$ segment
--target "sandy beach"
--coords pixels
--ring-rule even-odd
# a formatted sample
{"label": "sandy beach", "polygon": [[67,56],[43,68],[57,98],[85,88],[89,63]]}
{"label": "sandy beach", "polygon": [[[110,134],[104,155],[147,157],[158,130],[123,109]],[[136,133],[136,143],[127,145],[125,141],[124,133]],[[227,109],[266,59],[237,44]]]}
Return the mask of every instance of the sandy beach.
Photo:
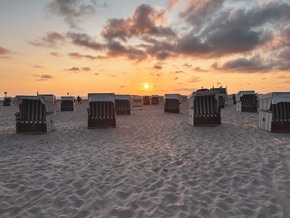
{"label": "sandy beach", "polygon": [[6,107],[0,106],[0,218],[12,217],[27,218],[39,217],[46,218],[75,218],[112,217],[128,218],[133,217],[185,217],[224,218],[229,217],[290,218],[290,134],[275,134],[258,129],[258,113],[246,113],[236,112],[234,105],[227,105],[222,111],[222,125],[214,127],[193,127],[188,124],[188,103],[182,103],[180,114],[163,113],[163,105],[133,108],[131,115],[117,115],[117,128],[87,129],[87,104],[86,100],[82,105],[76,104],[76,112],[60,112],[59,101],[55,122],[55,130],[49,134],[15,134],[15,114],[18,110],[17,106]]}

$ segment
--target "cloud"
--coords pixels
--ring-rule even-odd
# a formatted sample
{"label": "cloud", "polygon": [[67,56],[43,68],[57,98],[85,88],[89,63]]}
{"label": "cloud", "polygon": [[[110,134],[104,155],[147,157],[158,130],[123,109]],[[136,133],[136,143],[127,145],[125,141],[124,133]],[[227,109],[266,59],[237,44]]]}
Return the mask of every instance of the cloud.
{"label": "cloud", "polygon": [[124,56],[128,58],[130,60],[139,60],[139,61],[147,58],[147,57],[146,53],[142,50],[135,48],[132,46],[126,46],[117,41],[112,41],[107,44],[107,51],[108,49],[107,55],[110,57],[120,57]]}
{"label": "cloud", "polygon": [[74,71],[79,71],[81,70],[77,67],[71,67],[73,68],[65,69],[65,71],[71,71],[76,72]]}
{"label": "cloud", "polygon": [[192,67],[192,64],[186,63],[184,63],[183,66],[188,67]]}
{"label": "cloud", "polygon": [[169,0],[168,7],[169,8],[174,8],[179,4],[180,0]]}
{"label": "cloud", "polygon": [[97,51],[103,50],[104,49],[104,45],[101,43],[97,42],[90,36],[88,34],[82,33],[68,32],[67,35],[68,38],[71,39],[73,44],[78,46],[90,49]]}
{"label": "cloud", "polygon": [[55,32],[48,32],[45,36],[36,40],[28,41],[28,43],[37,47],[45,47],[50,48],[57,47],[66,43],[66,37],[59,33]]}
{"label": "cloud", "polygon": [[240,58],[233,60],[229,61],[225,63],[220,67],[219,67],[216,65],[215,64],[216,69],[217,69],[230,72],[240,72],[253,73],[269,71],[273,69],[273,67],[269,64],[264,63],[263,60],[258,57],[253,57],[249,59],[244,58]]}
{"label": "cloud", "polygon": [[69,53],[68,56],[74,59],[83,59],[83,58],[91,60],[101,59],[105,57],[101,56],[99,56],[85,55],[81,54],[77,52],[73,52],[75,53]]}
{"label": "cloud", "polygon": [[61,53],[57,52],[50,52],[51,57],[52,56],[59,57],[63,56]]}
{"label": "cloud", "polygon": [[45,81],[50,80],[56,78],[54,76],[47,74],[43,74],[41,75],[37,74],[33,74],[33,76],[38,78],[37,81]]}
{"label": "cloud", "polygon": [[186,8],[180,13],[180,17],[183,18],[189,23],[197,27],[199,27],[201,24],[209,22],[209,20],[213,18],[214,16],[219,10],[222,7],[225,0],[213,0],[215,1],[209,0],[188,0]]}
{"label": "cloud", "polygon": [[109,40],[116,38],[121,39],[124,41],[132,37],[147,35],[152,35],[161,37],[164,36],[168,37],[170,36],[174,37],[176,35],[174,31],[169,27],[164,27],[165,17],[165,10],[157,10],[146,4],[142,4],[137,7],[132,16],[126,19],[108,19],[106,24],[101,33],[103,37]]}
{"label": "cloud", "polygon": [[208,72],[208,70],[204,70],[199,67],[195,67],[194,70],[194,71],[199,72]]}
{"label": "cloud", "polygon": [[85,72],[90,71],[91,71],[91,68],[87,67],[81,67],[83,68],[75,67],[71,67],[73,68],[65,69],[65,71],[77,72],[82,71],[87,71]]}
{"label": "cloud", "polygon": [[82,70],[85,71],[91,71],[91,68],[87,67],[83,67]]}
{"label": "cloud", "polygon": [[10,53],[10,51],[0,46],[0,56],[5,55],[9,53]]}
{"label": "cloud", "polygon": [[51,0],[49,4],[47,5],[47,9],[49,13],[64,18],[65,22],[68,23],[71,28],[79,28],[78,24],[82,21],[84,17],[87,17],[92,15],[95,14],[96,10],[96,1],[90,0]]}
{"label": "cloud", "polygon": [[154,64],[153,69],[160,70],[164,67],[161,66],[159,65],[155,65]]}
{"label": "cloud", "polygon": [[180,70],[178,70],[174,72],[177,74],[184,73],[184,71]]}
{"label": "cloud", "polygon": [[32,67],[39,69],[43,69],[45,67],[41,65],[35,65]]}
{"label": "cloud", "polygon": [[192,76],[188,82],[193,83],[199,82],[202,80],[200,79],[202,78],[198,77],[193,76],[193,78]]}

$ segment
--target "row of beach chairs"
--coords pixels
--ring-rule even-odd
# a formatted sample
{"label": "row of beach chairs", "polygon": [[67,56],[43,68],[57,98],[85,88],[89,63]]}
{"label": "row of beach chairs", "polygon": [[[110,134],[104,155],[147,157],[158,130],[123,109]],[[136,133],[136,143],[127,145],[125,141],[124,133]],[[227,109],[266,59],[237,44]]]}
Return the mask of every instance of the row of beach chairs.
{"label": "row of beach chairs", "polygon": [[[56,109],[56,100],[54,95],[38,95],[36,96],[16,96],[15,102],[19,107],[19,111],[16,115],[16,133],[26,132],[48,133],[54,130],[54,120]],[[88,114],[88,128],[107,127],[109,126],[116,127],[116,114],[131,114],[132,100],[140,100],[140,96],[120,95],[116,95],[112,93],[88,93],[89,107],[87,110]],[[290,132],[290,92],[277,92],[260,96],[259,101],[259,128],[273,132]],[[208,125],[216,125],[221,124],[221,107],[219,103],[220,97],[220,93],[213,91],[205,91],[203,92],[193,92],[189,99],[189,124],[193,126]],[[246,112],[254,112],[258,110],[254,108],[256,104],[255,93],[249,92],[237,93],[237,111]],[[166,94],[164,97],[164,112],[176,113],[180,113],[181,96],[178,94]],[[62,111],[74,111],[74,97],[67,96],[62,98],[61,107]]]}

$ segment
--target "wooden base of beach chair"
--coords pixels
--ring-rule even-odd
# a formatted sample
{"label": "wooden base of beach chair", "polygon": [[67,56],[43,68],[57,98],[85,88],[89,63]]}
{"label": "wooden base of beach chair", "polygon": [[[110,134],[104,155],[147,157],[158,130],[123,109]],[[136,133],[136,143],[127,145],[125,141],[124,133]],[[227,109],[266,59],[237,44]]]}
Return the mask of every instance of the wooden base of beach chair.
{"label": "wooden base of beach chair", "polygon": [[257,107],[241,107],[241,112],[257,112]]}
{"label": "wooden base of beach chair", "polygon": [[61,108],[61,111],[74,111],[74,109],[72,108]]}
{"label": "wooden base of beach chair", "polygon": [[173,113],[179,113],[180,112],[178,107],[178,109],[172,109],[166,108],[165,107],[164,112]]}
{"label": "wooden base of beach chair", "polygon": [[116,114],[119,115],[130,115],[131,114],[130,110],[116,110]]}
{"label": "wooden base of beach chair", "polygon": [[91,129],[99,127],[116,127],[116,119],[114,118],[100,119],[96,119],[88,118],[88,128]]}
{"label": "wooden base of beach chair", "polygon": [[271,132],[280,133],[290,133],[290,121],[272,121],[271,126]]}
{"label": "wooden base of beach chair", "polygon": [[16,126],[16,133],[47,133],[47,125],[44,123],[40,124],[34,123],[17,123]]}
{"label": "wooden base of beach chair", "polygon": [[11,106],[11,103],[9,102],[5,102],[4,100],[3,105],[4,106]]}
{"label": "wooden base of beach chair", "polygon": [[221,117],[219,116],[217,117],[195,117],[194,120],[194,126],[212,125],[216,125],[221,124]]}

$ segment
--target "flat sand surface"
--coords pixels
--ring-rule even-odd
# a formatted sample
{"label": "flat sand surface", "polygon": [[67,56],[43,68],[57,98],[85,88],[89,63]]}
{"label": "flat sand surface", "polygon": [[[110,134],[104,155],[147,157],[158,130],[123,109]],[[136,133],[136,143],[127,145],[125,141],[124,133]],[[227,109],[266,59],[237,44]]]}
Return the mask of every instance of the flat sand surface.
{"label": "flat sand surface", "polygon": [[117,115],[117,128],[87,129],[87,112],[88,103],[76,104],[76,112],[59,112],[59,104],[55,121],[55,131],[48,134],[15,134],[15,112],[19,110],[16,106],[6,107],[0,106],[0,218],[18,217],[23,218],[54,218],[121,217],[125,218],[136,217],[205,217],[217,217],[224,218],[229,217],[290,218],[290,134],[267,132],[258,128],[258,113],[246,113],[236,112],[234,105],[227,105],[222,111],[222,125],[214,127],[193,127],[188,124],[188,103],[181,104],[181,114],[163,113],[163,105],[133,108],[131,115]]}

